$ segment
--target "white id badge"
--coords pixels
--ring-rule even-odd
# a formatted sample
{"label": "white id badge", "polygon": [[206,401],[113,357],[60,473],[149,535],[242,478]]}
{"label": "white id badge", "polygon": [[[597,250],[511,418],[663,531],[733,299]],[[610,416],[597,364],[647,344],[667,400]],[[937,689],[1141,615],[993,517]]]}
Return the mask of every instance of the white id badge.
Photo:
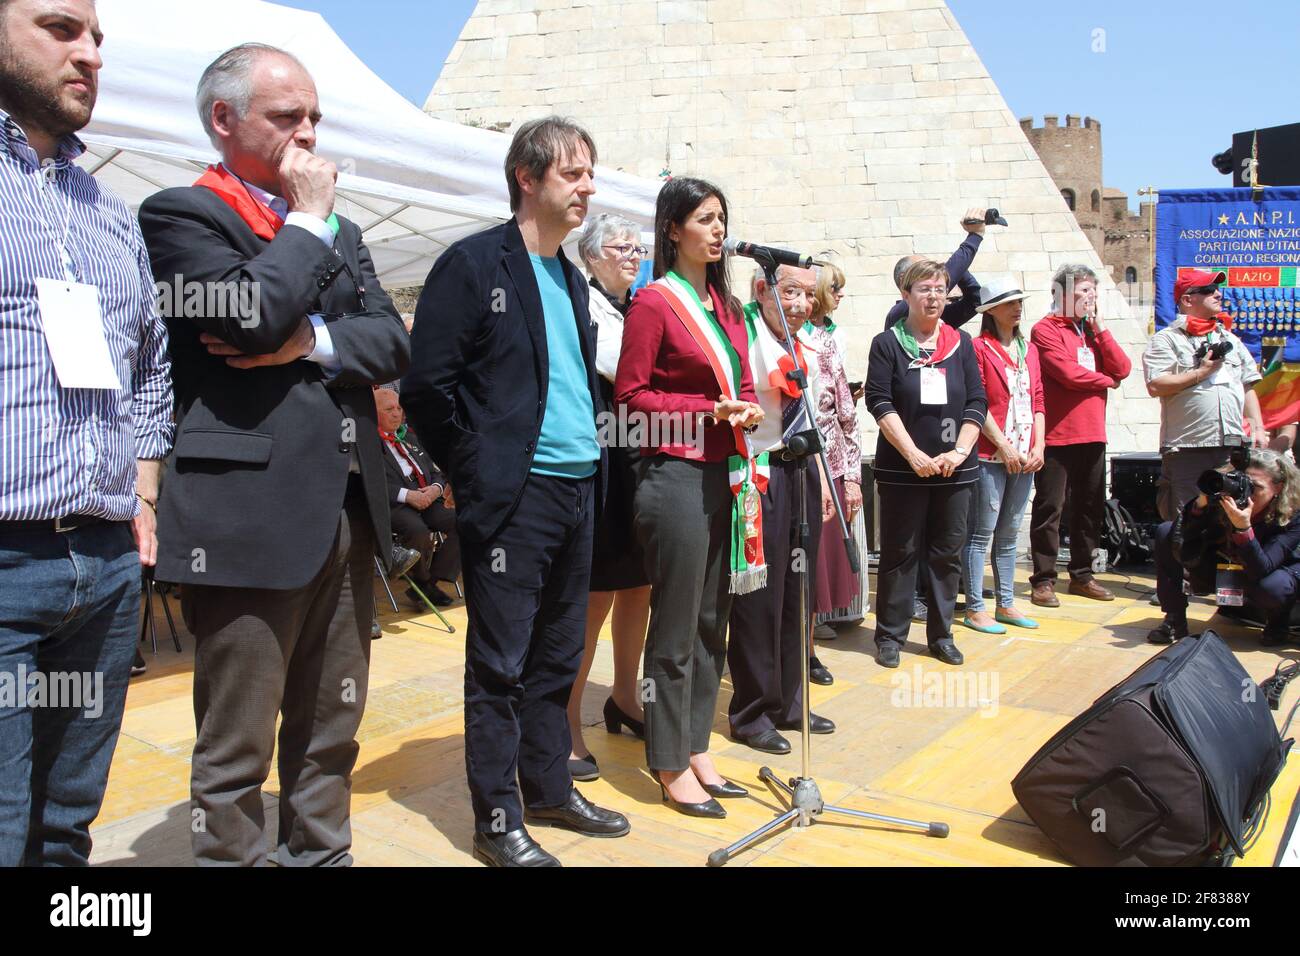
{"label": "white id badge", "polygon": [[[1016,380],[1012,386],[1013,390],[1017,421],[1028,422],[1032,421],[1032,416],[1028,370],[1017,373]],[[1020,376],[1024,376],[1024,382],[1020,381]],[[1021,387],[1022,383],[1026,387]]]}
{"label": "white id badge", "polygon": [[1096,365],[1095,356],[1092,350],[1086,346],[1080,346],[1077,351],[1077,361],[1080,366],[1091,372],[1096,372]]}
{"label": "white id badge", "polygon": [[1234,384],[1234,374],[1226,359],[1225,359],[1210,379],[1212,386],[1222,386]]}
{"label": "white id badge", "polygon": [[122,388],[111,358],[104,328],[97,286],[63,280],[36,279],[38,302],[44,335],[59,383],[64,388],[109,389],[118,390]]}
{"label": "white id badge", "polygon": [[920,370],[920,400],[922,405],[947,405],[946,370],[927,366],[923,366]]}

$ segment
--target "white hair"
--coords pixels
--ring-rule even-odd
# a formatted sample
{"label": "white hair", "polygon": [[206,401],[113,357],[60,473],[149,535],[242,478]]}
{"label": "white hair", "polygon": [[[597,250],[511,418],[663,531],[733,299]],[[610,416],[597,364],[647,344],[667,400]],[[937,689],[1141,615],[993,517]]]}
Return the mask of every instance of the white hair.
{"label": "white hair", "polygon": [[602,213],[588,220],[578,243],[579,258],[590,268],[591,263],[600,258],[602,249],[610,240],[627,237],[635,244],[640,241],[640,229],[637,224],[623,217],[606,213]]}
{"label": "white hair", "polygon": [[227,103],[240,118],[246,114],[252,95],[250,80],[252,69],[264,55],[277,55],[287,58],[305,70],[298,58],[283,49],[262,43],[248,42],[226,50],[207,66],[200,78],[196,93],[196,104],[202,125],[214,147],[220,149],[220,142],[212,125],[211,115],[214,104],[219,101]]}

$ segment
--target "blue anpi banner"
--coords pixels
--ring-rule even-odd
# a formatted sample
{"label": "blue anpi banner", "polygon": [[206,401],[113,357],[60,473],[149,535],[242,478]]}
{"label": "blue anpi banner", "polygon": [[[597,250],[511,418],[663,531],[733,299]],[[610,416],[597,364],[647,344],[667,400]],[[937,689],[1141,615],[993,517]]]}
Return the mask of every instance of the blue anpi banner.
{"label": "blue anpi banner", "polygon": [[1155,324],[1162,329],[1177,318],[1173,287],[1180,273],[1190,269],[1226,272],[1223,309],[1234,317],[1233,330],[1257,359],[1272,364],[1300,362],[1300,324],[1296,324],[1297,269],[1300,265],[1300,187],[1268,187],[1258,190],[1243,188],[1192,190],[1160,190],[1157,210],[1156,285]]}

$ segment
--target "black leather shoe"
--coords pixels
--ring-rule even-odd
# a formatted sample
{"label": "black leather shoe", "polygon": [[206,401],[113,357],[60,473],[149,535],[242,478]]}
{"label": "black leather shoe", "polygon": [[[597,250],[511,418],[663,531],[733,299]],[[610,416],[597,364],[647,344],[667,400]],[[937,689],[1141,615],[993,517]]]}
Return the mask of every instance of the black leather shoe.
{"label": "black leather shoe", "polygon": [[595,756],[590,754],[584,758],[572,758],[567,761],[568,769],[573,780],[584,782],[589,782],[599,779],[599,768]]}
{"label": "black leather shoe", "polygon": [[881,666],[889,668],[897,668],[900,662],[899,657],[900,646],[897,641],[885,640],[877,643],[877,661]]}
{"label": "black leather shoe", "polygon": [[644,738],[644,723],[628,716],[614,701],[612,696],[607,698],[603,710],[604,721],[607,731],[612,734],[619,734],[622,726],[626,726],[633,735],[639,738]]}
{"label": "black leather shoe", "polygon": [[142,675],[147,672],[147,665],[140,650],[136,648],[135,655],[130,671],[130,676],[134,677]]}
{"label": "black leather shoe", "polygon": [[561,827],[592,837],[612,838],[626,835],[630,830],[630,823],[622,814],[600,808],[585,799],[574,787],[565,804],[559,807],[539,808],[525,808],[525,819],[531,823]]}
{"label": "black leather shoe", "polygon": [[[420,584],[421,590],[427,595],[431,603],[436,607],[446,607],[454,603],[453,599],[440,590],[436,584]],[[414,588],[408,588],[405,593],[407,598],[417,607],[424,609],[425,605],[420,595]]]}
{"label": "black leather shoe", "polygon": [[815,655],[810,660],[809,677],[812,682],[823,686],[828,686],[833,684],[834,680],[833,676],[829,671],[819,660]]}
{"label": "black leather shoe", "polygon": [[721,819],[726,817],[726,810],[713,798],[697,803],[682,803],[671,797],[655,771],[650,771],[660,785],[662,799],[678,812],[689,816],[705,818]]}
{"label": "black leather shoe", "polygon": [[930,654],[943,662],[951,665],[958,666],[964,664],[964,657],[958,649],[951,638],[944,638],[929,646]]}
{"label": "black leather shoe", "polygon": [[422,555],[418,550],[410,549],[397,545],[393,545],[391,562],[390,579],[399,578],[406,573],[420,561]]}
{"label": "black leather shoe", "polygon": [[1165,620],[1158,626],[1150,631],[1147,636],[1147,642],[1158,645],[1168,645],[1188,635],[1188,627],[1186,621],[1175,623]]}
{"label": "black leather shoe", "polygon": [[[836,728],[833,720],[814,714],[810,714],[809,727],[811,734],[832,734]],[[798,731],[802,729],[802,721],[793,721],[788,723],[777,723],[776,728],[783,730]]]}
{"label": "black leather shoe", "polygon": [[548,853],[522,828],[501,834],[474,833],[472,855],[489,867],[561,867],[560,861]]}
{"label": "black leather shoe", "polygon": [[747,737],[740,736],[733,733],[731,739],[748,746],[752,749],[765,753],[777,755],[782,755],[790,753],[791,749],[789,741],[773,728]]}
{"label": "black leather shoe", "polygon": [[928,607],[926,603],[918,599],[914,602],[914,608],[912,620],[921,623],[925,623],[928,616]]}
{"label": "black leather shoe", "polygon": [[724,779],[723,784],[713,784],[701,783],[702,788],[712,797],[717,798],[741,798],[749,795],[749,790]]}

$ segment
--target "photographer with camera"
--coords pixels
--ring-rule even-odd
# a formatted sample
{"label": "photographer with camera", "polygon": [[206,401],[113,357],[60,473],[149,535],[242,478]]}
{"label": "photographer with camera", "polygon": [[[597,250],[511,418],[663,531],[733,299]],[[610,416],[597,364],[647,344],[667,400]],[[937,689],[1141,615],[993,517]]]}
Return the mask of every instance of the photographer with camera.
{"label": "photographer with camera", "polygon": [[1154,537],[1158,595],[1165,620],[1148,634],[1148,643],[1168,644],[1187,635],[1187,597],[1183,589],[1184,576],[1193,594],[1216,594],[1220,606],[1251,606],[1267,619],[1260,641],[1263,646],[1277,646],[1288,642],[1290,615],[1298,590],[1300,533],[1300,472],[1288,458],[1270,449],[1240,449],[1232,453],[1232,471],[1208,470],[1196,479],[1197,494],[1174,519],[1159,526]]}
{"label": "photographer with camera", "polygon": [[1180,506],[1195,494],[1198,474],[1227,465],[1232,448],[1248,443],[1243,423],[1250,422],[1249,443],[1261,448],[1266,442],[1258,398],[1252,387],[1261,377],[1254,360],[1240,340],[1231,333],[1232,317],[1221,311],[1222,297],[1218,284],[1226,280],[1224,272],[1185,271],[1174,284],[1179,318],[1151,338],[1142,360],[1149,394],[1161,400],[1161,435],[1162,473],[1158,488],[1158,506],[1162,519],[1173,520]]}

